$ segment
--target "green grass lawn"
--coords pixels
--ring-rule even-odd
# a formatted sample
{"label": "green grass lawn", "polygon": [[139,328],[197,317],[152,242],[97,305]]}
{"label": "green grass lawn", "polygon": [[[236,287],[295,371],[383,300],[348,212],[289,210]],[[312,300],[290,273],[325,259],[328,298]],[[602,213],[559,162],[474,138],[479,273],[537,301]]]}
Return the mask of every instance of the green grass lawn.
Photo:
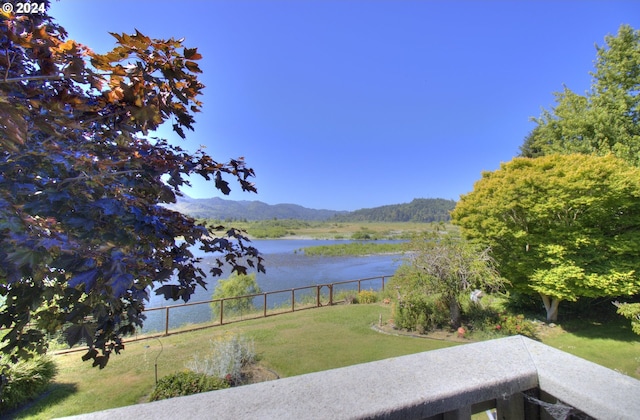
{"label": "green grass lawn", "polygon": [[[211,339],[222,334],[238,333],[253,338],[262,365],[277,372],[282,377],[291,376],[446,347],[455,344],[444,341],[382,334],[371,329],[371,325],[377,323],[380,316],[384,322],[392,316],[389,305],[371,304],[367,305],[339,305],[327,308],[307,310],[169,336],[160,338],[128,343],[123,354],[113,356],[107,367],[102,371],[79,359],[83,353],[73,353],[55,356],[60,371],[50,392],[40,401],[18,414],[16,418],[43,419],[78,414],[144,402],[154,387],[155,379],[154,364],[158,360],[158,377],[184,369],[185,364],[195,354],[207,350]],[[542,338],[544,343],[640,379],[640,340],[631,331],[626,320],[620,319],[604,324],[589,322],[576,323],[547,330]]]}
{"label": "green grass lawn", "polygon": [[17,418],[46,419],[84,413],[143,402],[153,389],[155,381],[154,364],[158,356],[158,377],[184,369],[185,363],[197,353],[207,350],[211,339],[221,334],[240,333],[253,338],[262,365],[277,372],[282,377],[296,375],[445,347],[454,344],[441,341],[384,335],[371,329],[371,325],[378,321],[380,314],[385,321],[390,318],[391,311],[390,306],[374,305],[340,305],[327,308],[308,310],[249,321],[127,344],[123,354],[113,356],[105,369],[101,371],[80,360],[82,353],[73,353],[55,356],[60,371],[49,395],[36,405],[18,414]]}
{"label": "green grass lawn", "polygon": [[631,331],[630,322],[619,315],[604,322],[600,322],[589,320],[568,322],[555,329],[542,339],[544,343],[551,346],[640,380],[640,337]]}

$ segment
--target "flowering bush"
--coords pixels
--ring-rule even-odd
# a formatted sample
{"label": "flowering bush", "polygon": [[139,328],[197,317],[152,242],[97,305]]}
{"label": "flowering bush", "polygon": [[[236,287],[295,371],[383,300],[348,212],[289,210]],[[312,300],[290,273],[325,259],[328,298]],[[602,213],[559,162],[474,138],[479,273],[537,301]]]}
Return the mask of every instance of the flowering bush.
{"label": "flowering bush", "polygon": [[506,335],[521,335],[533,338],[535,338],[536,333],[535,326],[532,322],[525,319],[523,314],[515,315],[499,314],[499,321],[495,325],[495,330],[501,334]]}

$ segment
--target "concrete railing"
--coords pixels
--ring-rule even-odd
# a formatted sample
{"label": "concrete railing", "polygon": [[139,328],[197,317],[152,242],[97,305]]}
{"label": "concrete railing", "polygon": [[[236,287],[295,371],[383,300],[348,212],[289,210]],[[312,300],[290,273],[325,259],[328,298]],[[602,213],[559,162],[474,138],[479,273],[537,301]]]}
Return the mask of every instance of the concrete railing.
{"label": "concrete railing", "polygon": [[546,411],[565,413],[573,408],[596,419],[640,419],[640,381],[521,336],[506,338],[470,344],[292,377],[229,389],[103,411],[74,417],[78,419],[246,419],[340,419],[353,418],[382,419],[469,419],[472,414],[496,407],[498,419],[514,419],[551,418]]}

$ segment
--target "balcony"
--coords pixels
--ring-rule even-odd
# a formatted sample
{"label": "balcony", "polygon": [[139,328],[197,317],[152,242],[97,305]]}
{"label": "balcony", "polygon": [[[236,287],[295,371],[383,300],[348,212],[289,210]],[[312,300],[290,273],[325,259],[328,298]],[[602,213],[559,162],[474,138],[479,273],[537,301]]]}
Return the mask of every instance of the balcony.
{"label": "balcony", "polygon": [[498,419],[542,419],[565,418],[570,414],[579,414],[580,418],[613,419],[640,419],[640,381],[521,336],[515,336],[388,359],[234,388],[104,411],[73,417],[77,419],[267,419],[470,419],[472,414],[495,408]]}

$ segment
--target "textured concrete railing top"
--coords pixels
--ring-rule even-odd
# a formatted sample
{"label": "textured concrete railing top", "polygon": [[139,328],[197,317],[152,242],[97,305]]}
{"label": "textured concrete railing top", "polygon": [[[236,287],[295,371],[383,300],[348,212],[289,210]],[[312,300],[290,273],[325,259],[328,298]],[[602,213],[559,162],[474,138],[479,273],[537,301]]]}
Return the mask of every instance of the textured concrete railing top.
{"label": "textured concrete railing top", "polygon": [[410,355],[223,390],[109,410],[73,417],[77,419],[157,419],[161,418],[218,419],[269,418],[288,419],[313,419],[372,418],[400,419],[425,418],[441,413],[450,412],[485,401],[503,399],[523,391],[537,388],[596,418],[636,419],[640,410],[640,381],[526,338],[517,336]]}

